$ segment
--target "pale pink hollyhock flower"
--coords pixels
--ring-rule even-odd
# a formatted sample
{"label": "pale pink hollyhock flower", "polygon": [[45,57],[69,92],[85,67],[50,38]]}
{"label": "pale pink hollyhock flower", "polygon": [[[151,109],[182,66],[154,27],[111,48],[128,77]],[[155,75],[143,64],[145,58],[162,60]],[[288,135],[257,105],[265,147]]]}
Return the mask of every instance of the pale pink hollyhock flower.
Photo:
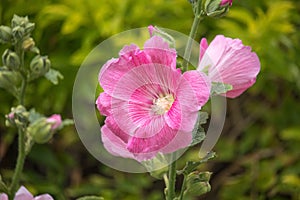
{"label": "pale pink hollyhock flower", "polygon": [[133,44],[125,47],[119,52],[119,58],[109,60],[102,68],[99,74],[99,82],[105,92],[100,94],[96,102],[98,108],[101,114],[106,116],[105,124],[101,129],[103,145],[112,155],[135,159],[140,161],[152,158],[157,152],[166,153],[170,153],[182,148],[188,147],[192,140],[192,131],[196,122],[198,112],[207,101],[210,93],[210,84],[207,77],[204,73],[195,70],[186,72],[182,75],[180,70],[176,68],[176,50],[169,47],[168,43],[158,36],[154,36],[145,42],[143,51]]}
{"label": "pale pink hollyhock flower", "polygon": [[220,6],[227,5],[227,4],[231,6],[233,1],[234,0],[223,0],[220,2]]}
{"label": "pale pink hollyhock flower", "polygon": [[243,45],[241,40],[228,38],[221,35],[217,35],[214,39],[209,46],[205,38],[202,39],[200,43],[200,50],[199,63],[198,70],[207,73],[209,77],[212,82],[220,82],[232,85],[233,89],[224,94],[227,97],[234,98],[238,96],[251,86],[256,82],[256,78],[260,70],[260,62],[258,57],[256,53],[252,52],[251,47]]}
{"label": "pale pink hollyhock flower", "polygon": [[61,117],[59,114],[54,114],[52,115],[45,120],[49,123],[51,123],[51,130],[55,130],[60,126],[62,122]]}
{"label": "pale pink hollyhock flower", "polygon": [[0,196],[0,200],[9,200],[7,194],[3,193],[1,193]]}
{"label": "pale pink hollyhock flower", "polygon": [[17,192],[14,198],[14,200],[55,200],[48,194],[44,194],[34,197],[33,196],[24,186],[21,186],[19,190]]}

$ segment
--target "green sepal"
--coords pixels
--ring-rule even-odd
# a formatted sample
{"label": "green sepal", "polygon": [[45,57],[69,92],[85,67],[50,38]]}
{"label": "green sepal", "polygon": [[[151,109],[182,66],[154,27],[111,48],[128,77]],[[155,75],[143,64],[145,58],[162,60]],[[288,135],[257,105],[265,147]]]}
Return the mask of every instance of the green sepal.
{"label": "green sepal", "polygon": [[19,86],[21,81],[21,76],[18,72],[10,70],[5,67],[0,67],[0,88],[2,88],[16,97],[18,97],[18,91],[17,86]]}
{"label": "green sepal", "polygon": [[221,82],[213,82],[211,88],[211,93],[212,97],[214,95],[226,94],[225,93],[233,89],[232,85],[223,83]]}
{"label": "green sepal", "polygon": [[164,174],[166,174],[168,170],[168,163],[164,155],[160,153],[158,153],[155,157],[149,160],[143,161],[142,163],[144,166],[149,172],[151,176],[157,179],[162,179]]}
{"label": "green sepal", "polygon": [[44,75],[46,79],[47,79],[52,83],[55,85],[57,85],[59,81],[59,79],[63,79],[64,78],[62,74],[58,71],[53,69],[51,69]]}

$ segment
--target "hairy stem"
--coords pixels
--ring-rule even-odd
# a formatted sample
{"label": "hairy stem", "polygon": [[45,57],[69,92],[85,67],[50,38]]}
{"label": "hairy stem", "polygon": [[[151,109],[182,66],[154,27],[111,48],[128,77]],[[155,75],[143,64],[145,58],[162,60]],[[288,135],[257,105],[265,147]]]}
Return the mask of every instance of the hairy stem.
{"label": "hairy stem", "polygon": [[172,164],[169,165],[168,183],[167,188],[168,188],[167,193],[167,200],[173,200],[175,196],[175,190],[176,174],[176,166],[175,153],[173,153],[171,157],[172,162],[173,160]]}
{"label": "hairy stem", "polygon": [[179,199],[179,200],[183,200],[184,193],[186,186],[186,176],[184,173],[184,177],[182,185],[180,194]]}
{"label": "hairy stem", "polygon": [[[25,162],[26,155],[25,150],[25,128],[21,126],[19,127],[18,128],[18,155],[16,165],[13,176],[11,184],[9,188],[9,193],[11,198],[13,197],[16,192],[19,185],[20,177],[22,173],[24,164]],[[15,47],[16,51],[20,58],[21,64],[20,68],[20,72],[22,76],[22,84],[19,93],[19,99],[18,97],[19,104],[24,106],[25,90],[26,92],[27,83],[27,79],[24,67],[24,51],[22,48],[21,42],[18,42]]]}
{"label": "hairy stem", "polygon": [[182,65],[183,71],[187,71],[192,49],[192,45],[197,33],[198,28],[201,21],[203,17],[202,18],[202,12],[200,8],[201,8],[201,1],[198,1],[198,5],[195,5],[196,8],[194,8],[195,15],[191,29],[188,40],[185,50],[184,55],[184,59],[182,63]]}

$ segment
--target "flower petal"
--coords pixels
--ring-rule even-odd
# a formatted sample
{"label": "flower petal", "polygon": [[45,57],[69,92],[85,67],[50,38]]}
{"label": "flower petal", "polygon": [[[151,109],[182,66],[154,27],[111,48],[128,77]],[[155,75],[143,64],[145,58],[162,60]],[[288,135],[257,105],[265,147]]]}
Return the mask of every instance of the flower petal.
{"label": "flower petal", "polygon": [[107,92],[104,92],[100,93],[100,94],[98,98],[97,97],[96,104],[98,109],[102,115],[107,116],[111,114],[111,96],[106,93]]}
{"label": "flower petal", "polygon": [[55,200],[48,194],[42,194],[44,195],[40,195],[34,198],[34,200]]}
{"label": "flower petal", "polygon": [[[142,138],[140,137],[132,137],[129,141],[127,147],[127,149],[131,152],[135,154],[144,153],[155,153],[166,146],[175,136],[177,132],[177,131],[172,129],[165,124],[165,126],[155,135],[151,137]],[[147,132],[144,134],[147,135]]]}
{"label": "flower petal", "polygon": [[208,66],[212,66],[218,64],[219,61],[224,53],[226,46],[226,39],[224,36],[220,35],[219,35],[215,37],[215,38],[210,44],[206,50],[199,64],[198,69],[198,70],[203,71]]}
{"label": "flower petal", "polygon": [[209,79],[204,73],[194,70],[190,71],[188,71],[183,74],[183,78],[188,81],[188,82],[193,90],[193,91],[196,96],[198,100],[198,104],[197,105],[201,107],[204,105],[205,105],[209,98],[210,94],[211,83]]}
{"label": "flower petal", "polygon": [[105,63],[100,72],[98,78],[100,84],[106,93],[111,94],[116,84],[122,76],[132,69],[138,66],[149,63],[151,61],[150,60],[149,56],[145,54],[145,52],[140,50],[137,46],[133,44],[129,46],[125,46],[119,53],[120,57],[119,59],[112,59]]}
{"label": "flower petal", "polygon": [[152,63],[160,64],[176,69],[176,57],[177,57],[175,49],[169,48],[169,44],[160,37],[158,36],[152,36],[150,39],[145,42],[144,46],[144,50],[151,58]]}
{"label": "flower petal", "polygon": [[105,125],[101,128],[101,135],[103,144],[107,151],[113,155],[128,158],[134,158],[133,154],[130,153],[126,148],[126,143],[113,132]]}
{"label": "flower petal", "polygon": [[17,192],[14,198],[14,200],[33,200],[33,195],[23,186],[21,186]]}

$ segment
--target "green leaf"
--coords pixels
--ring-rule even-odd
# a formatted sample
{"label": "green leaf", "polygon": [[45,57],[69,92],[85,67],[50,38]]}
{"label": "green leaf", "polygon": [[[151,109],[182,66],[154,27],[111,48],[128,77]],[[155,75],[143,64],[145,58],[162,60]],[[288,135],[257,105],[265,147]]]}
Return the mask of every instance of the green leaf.
{"label": "green leaf", "polygon": [[8,191],[8,189],[6,185],[2,180],[1,174],[0,176],[0,194],[2,192],[7,193]]}
{"label": "green leaf", "polygon": [[221,82],[213,82],[212,85],[211,90],[211,94],[213,95],[217,95],[226,93],[226,92],[231,90],[233,89],[232,85],[223,83]]}
{"label": "green leaf", "polygon": [[188,161],[183,169],[177,172],[179,175],[182,174],[188,175],[189,174],[195,170],[199,165],[206,162],[211,159],[216,157],[216,153],[215,152],[211,152],[207,154],[204,158],[199,161]]}
{"label": "green leaf", "polygon": [[198,115],[197,121],[194,128],[192,132],[192,144],[191,142],[190,147],[198,144],[204,140],[205,136],[205,132],[203,127],[201,127],[201,125],[206,123],[208,118],[208,113],[204,112],[199,112]]}
{"label": "green leaf", "polygon": [[85,197],[81,197],[75,200],[104,200],[104,198],[103,197],[93,196],[83,196]]}
{"label": "green leaf", "polygon": [[64,78],[62,74],[58,71],[53,69],[51,69],[45,74],[45,78],[47,79],[55,85],[57,85],[59,80],[59,79],[63,79]]}

